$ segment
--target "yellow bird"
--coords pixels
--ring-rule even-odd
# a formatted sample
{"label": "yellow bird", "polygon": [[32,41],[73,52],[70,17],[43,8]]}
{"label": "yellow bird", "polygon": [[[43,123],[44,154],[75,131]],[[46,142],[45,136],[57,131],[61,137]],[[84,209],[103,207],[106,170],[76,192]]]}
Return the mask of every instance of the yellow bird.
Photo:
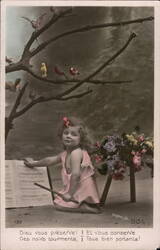
{"label": "yellow bird", "polygon": [[44,78],[47,77],[47,68],[45,63],[43,63],[45,62],[41,63],[41,69],[40,67],[41,72],[41,76]]}

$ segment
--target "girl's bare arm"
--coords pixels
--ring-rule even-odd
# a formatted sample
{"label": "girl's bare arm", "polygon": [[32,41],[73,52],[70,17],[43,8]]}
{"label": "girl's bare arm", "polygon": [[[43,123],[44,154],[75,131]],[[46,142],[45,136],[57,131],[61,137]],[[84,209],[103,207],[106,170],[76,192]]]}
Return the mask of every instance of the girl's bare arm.
{"label": "girl's bare arm", "polygon": [[73,196],[77,189],[79,184],[80,174],[80,170],[82,159],[82,153],[81,149],[78,149],[74,150],[71,154],[71,169],[72,173],[71,177],[70,186],[68,193],[71,197]]}
{"label": "girl's bare arm", "polygon": [[61,160],[60,155],[56,155],[58,156],[47,157],[42,159],[38,161],[34,161],[33,159],[29,158],[24,159],[24,163],[26,166],[31,168],[36,167],[40,167],[49,166],[55,164],[60,163]]}

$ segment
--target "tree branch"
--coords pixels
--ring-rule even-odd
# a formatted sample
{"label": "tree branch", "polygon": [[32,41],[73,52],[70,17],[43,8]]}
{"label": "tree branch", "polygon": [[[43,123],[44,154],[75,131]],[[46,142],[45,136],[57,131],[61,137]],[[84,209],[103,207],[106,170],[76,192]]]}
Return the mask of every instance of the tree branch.
{"label": "tree branch", "polygon": [[25,90],[28,85],[28,83],[27,81],[25,85],[24,83],[24,85],[20,91],[15,102],[10,114],[8,118],[9,120],[12,119],[10,120],[14,119],[14,117],[16,113],[16,111],[18,107],[20,104],[20,102],[24,94]]}
{"label": "tree branch", "polygon": [[136,37],[135,33],[132,33],[129,38],[128,40],[122,48],[117,52],[109,59],[96,70],[87,77],[86,78],[82,80],[74,86],[58,95],[46,98],[42,96],[39,97],[28,104],[28,105],[18,112],[15,112],[20,102],[20,100],[25,90],[25,86],[26,88],[27,84],[24,85],[17,99],[13,109],[12,116],[14,116],[14,118],[16,118],[22,115],[34,105],[41,102],[46,102],[52,100],[68,100],[74,98],[82,97],[84,95],[88,94],[93,90],[87,90],[89,91],[80,94],[63,98],[65,96],[69,94],[86,82],[87,82],[101,71],[108,65],[109,65],[111,61],[115,60],[128,46],[131,41]]}
{"label": "tree branch", "polygon": [[[27,69],[25,70],[35,78],[41,81],[56,85],[61,85],[65,84],[76,83],[82,81],[82,79],[67,79],[69,80],[63,79],[65,80],[61,79],[57,79],[55,80],[44,78],[40,76],[39,76],[34,72],[30,69],[29,68],[25,68]],[[95,80],[88,80],[88,83],[95,84],[116,84],[129,83],[133,82],[131,80],[117,81],[111,81]]]}
{"label": "tree branch", "polygon": [[25,47],[22,57],[20,61],[16,63],[12,63],[12,64],[6,66],[6,73],[8,73],[22,70],[26,71],[27,66],[25,62],[26,56],[27,58],[27,63],[28,63],[30,58],[34,56],[42,50],[51,43],[63,37],[76,33],[89,31],[94,29],[111,27],[118,26],[122,26],[137,23],[141,23],[147,21],[152,21],[154,18],[152,16],[145,18],[141,18],[129,21],[125,21],[114,23],[109,23],[96,25],[81,27],[83,28],[76,29],[69,31],[63,33],[57,36],[52,38],[38,46],[36,49],[31,52],[29,50],[30,47],[33,42],[39,35],[52,25],[52,24],[62,16],[58,16],[56,20],[53,18],[41,29],[39,30],[40,34],[38,32],[38,36],[34,31],[31,37]]}
{"label": "tree branch", "polygon": [[79,98],[80,98],[92,92],[92,90],[88,90],[88,91],[83,92],[79,94],[70,96],[65,98],[57,98],[56,96],[46,97],[41,96],[36,99],[32,101],[28,104],[21,110],[17,112],[14,114],[14,118],[16,118],[20,116],[30,109],[33,106],[39,103],[51,101],[51,100],[64,101],[76,98],[76,99]]}
{"label": "tree branch", "polygon": [[17,112],[14,114],[14,118],[16,118],[20,116],[30,109],[31,107],[38,103],[42,102],[43,97],[41,96],[36,99],[32,101],[28,104],[21,110]]}
{"label": "tree branch", "polygon": [[70,96],[64,98],[52,97],[45,98],[43,101],[47,101],[46,102],[54,99],[53,98],[55,99],[53,100],[65,101],[63,100],[68,100],[76,98],[80,98],[86,95],[91,93],[92,92],[94,91],[90,89],[88,91],[80,93],[81,94],[78,94]]}
{"label": "tree branch", "polygon": [[31,52],[31,57],[35,56],[38,53],[51,43],[56,41],[61,38],[64,37],[75,34],[76,33],[84,32],[88,32],[88,31],[101,28],[105,28],[119,26],[123,26],[131,24],[140,23],[142,23],[146,21],[152,21],[154,18],[151,16],[146,18],[141,18],[129,21],[125,21],[113,23],[107,23],[96,25],[91,25],[85,26],[81,28],[71,30],[58,35],[59,36],[54,37],[39,45],[36,49]]}
{"label": "tree branch", "polygon": [[46,82],[48,83],[57,85],[69,83],[71,81],[65,80],[53,80],[41,77],[42,76],[39,76],[31,70],[28,68],[26,68],[26,71],[30,74],[35,78],[41,81]]}
{"label": "tree branch", "polygon": [[[112,81],[95,80],[91,80],[93,79],[86,81],[91,84],[100,85],[98,84],[103,85],[108,85],[112,84],[115,85],[113,84],[118,85],[116,84],[120,85],[119,84],[127,83],[131,83],[134,81],[130,80],[126,80],[122,81],[124,80],[118,81],[119,80],[115,81],[114,80]],[[78,80],[81,81],[83,80]]]}
{"label": "tree branch", "polygon": [[31,46],[36,39],[44,32],[48,29],[61,18],[64,17],[64,16],[72,11],[72,9],[71,8],[63,11],[58,15],[54,16],[54,13],[53,16],[42,28],[38,30],[33,32],[24,49],[24,51],[22,55],[22,59],[24,58],[27,53],[28,53]]}
{"label": "tree branch", "polygon": [[74,86],[58,95],[57,98],[62,98],[62,97],[67,95],[69,94],[86,82],[87,82],[101,71],[110,64],[110,62],[114,60],[127,48],[130,43],[136,36],[136,34],[134,33],[132,33],[127,41],[124,46],[109,59],[103,64],[99,67],[92,73],[84,79],[78,83]]}

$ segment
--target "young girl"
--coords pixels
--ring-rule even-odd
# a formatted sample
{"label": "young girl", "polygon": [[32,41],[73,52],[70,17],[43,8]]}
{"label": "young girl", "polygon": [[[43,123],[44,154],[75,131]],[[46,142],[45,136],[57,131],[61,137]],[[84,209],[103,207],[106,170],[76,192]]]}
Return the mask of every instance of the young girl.
{"label": "young girl", "polygon": [[[63,196],[61,197],[57,195],[54,200],[54,205],[57,210],[77,212],[100,213],[99,202],[99,197],[94,177],[94,168],[91,162],[90,156],[86,150],[89,145],[89,141],[87,131],[83,123],[77,119],[73,117],[68,118],[64,116],[62,123],[59,133],[59,135],[62,139],[62,141],[65,151],[56,156],[48,157],[38,161],[28,160],[26,159],[24,162],[26,166],[30,167],[34,167],[49,166],[58,163],[62,162],[62,169],[61,174],[62,176],[63,188],[60,192]],[[72,201],[75,200],[76,202]]]}

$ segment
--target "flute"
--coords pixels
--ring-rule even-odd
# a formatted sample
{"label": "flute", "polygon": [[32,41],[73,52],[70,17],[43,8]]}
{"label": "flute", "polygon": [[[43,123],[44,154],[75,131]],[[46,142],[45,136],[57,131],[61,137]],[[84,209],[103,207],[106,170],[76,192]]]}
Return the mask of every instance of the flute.
{"label": "flute", "polygon": [[[33,184],[44,189],[50,192],[59,196],[64,200],[64,198],[62,194],[54,190],[48,188],[40,184],[36,183]],[[78,204],[79,202],[74,199],[72,199],[68,200]],[[65,199],[65,201],[66,201],[66,200]]]}

